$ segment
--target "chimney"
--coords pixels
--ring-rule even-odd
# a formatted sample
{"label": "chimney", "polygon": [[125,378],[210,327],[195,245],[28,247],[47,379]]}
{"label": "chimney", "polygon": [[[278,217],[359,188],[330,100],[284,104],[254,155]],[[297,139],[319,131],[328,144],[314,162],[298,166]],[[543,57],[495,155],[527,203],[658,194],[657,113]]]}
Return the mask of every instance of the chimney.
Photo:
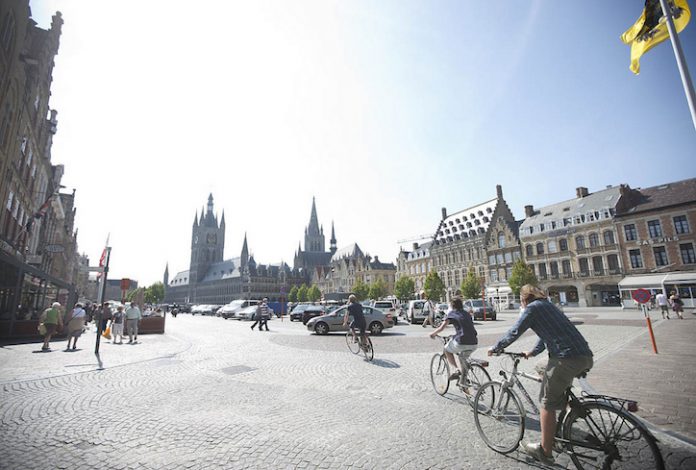
{"label": "chimney", "polygon": [[419,244],[415,242],[413,244],[413,249],[414,251],[418,249],[419,248]]}
{"label": "chimney", "polygon": [[526,205],[525,207],[524,205],[525,215],[528,218],[533,216],[534,214],[534,209],[533,205]]}
{"label": "chimney", "polygon": [[499,199],[503,199],[503,195],[502,186],[500,185],[496,185],[496,191],[498,200]]}
{"label": "chimney", "polygon": [[577,188],[576,189],[576,194],[577,198],[581,198],[585,197],[589,195],[588,188],[584,187],[579,187]]}
{"label": "chimney", "polygon": [[446,219],[447,217],[447,211],[445,207],[443,207],[442,210],[442,219]]}

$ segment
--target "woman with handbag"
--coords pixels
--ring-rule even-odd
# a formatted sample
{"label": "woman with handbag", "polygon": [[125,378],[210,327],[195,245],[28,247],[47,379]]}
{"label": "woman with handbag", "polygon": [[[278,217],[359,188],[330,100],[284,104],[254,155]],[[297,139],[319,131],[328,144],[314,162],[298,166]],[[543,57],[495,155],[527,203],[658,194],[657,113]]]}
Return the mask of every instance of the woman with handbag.
{"label": "woman with handbag", "polygon": [[44,343],[42,347],[42,351],[50,351],[50,339],[53,334],[62,329],[63,325],[62,315],[60,311],[61,305],[59,302],[54,302],[51,307],[43,311],[41,318],[41,324],[45,326],[46,331],[44,337]]}

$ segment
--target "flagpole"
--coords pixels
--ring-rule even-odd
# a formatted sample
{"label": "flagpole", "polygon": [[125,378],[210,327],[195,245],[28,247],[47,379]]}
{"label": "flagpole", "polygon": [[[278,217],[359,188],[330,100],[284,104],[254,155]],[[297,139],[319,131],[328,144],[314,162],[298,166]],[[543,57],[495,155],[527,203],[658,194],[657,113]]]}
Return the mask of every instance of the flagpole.
{"label": "flagpole", "polygon": [[692,119],[695,128],[696,130],[696,98],[693,85],[684,56],[680,41],[672,18],[672,12],[666,0],[660,0],[661,7],[666,20],[669,33],[686,96]]}

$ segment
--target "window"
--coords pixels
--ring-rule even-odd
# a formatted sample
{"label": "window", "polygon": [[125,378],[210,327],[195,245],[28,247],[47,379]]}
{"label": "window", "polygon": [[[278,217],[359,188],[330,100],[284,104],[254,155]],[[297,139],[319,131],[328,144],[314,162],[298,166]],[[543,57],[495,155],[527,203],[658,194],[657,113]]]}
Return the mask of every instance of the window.
{"label": "window", "polygon": [[611,254],[607,256],[608,268],[612,271],[614,271],[614,273],[619,270],[618,256],[615,254]]}
{"label": "window", "polygon": [[605,245],[613,245],[615,242],[613,231],[609,230],[608,230],[604,232],[603,236]]}
{"label": "window", "polygon": [[526,256],[532,256],[533,254],[533,248],[531,244],[530,245],[526,245],[525,249],[526,253]]}
{"label": "window", "polygon": [[658,220],[653,220],[647,222],[649,234],[650,238],[655,238],[662,237],[662,233],[660,221]]}
{"label": "window", "polygon": [[557,277],[559,273],[558,267],[558,263],[554,261],[550,263],[550,269],[551,275]]}
{"label": "window", "polygon": [[696,255],[694,251],[693,243],[687,243],[685,244],[680,244],[680,249],[682,261],[683,264],[696,264]]}
{"label": "window", "polygon": [[545,263],[540,263],[538,266],[539,273],[539,277],[544,280],[547,276],[547,272],[546,265]]}
{"label": "window", "polygon": [[495,263],[495,255],[491,254],[490,256],[489,254],[489,265],[494,265]]}
{"label": "window", "polygon": [[633,241],[637,240],[637,236],[635,224],[626,224],[624,226],[625,240],[628,241]]}
{"label": "window", "polygon": [[498,280],[498,275],[497,270],[491,270],[490,273],[490,278],[491,282],[497,282]]}
{"label": "window", "polygon": [[503,264],[504,262],[503,255],[502,253],[498,253],[496,256],[497,265],[498,264]]}
{"label": "window", "polygon": [[568,226],[572,224],[572,219],[570,218],[563,218],[563,225],[564,227]]}
{"label": "window", "polygon": [[629,254],[631,266],[633,268],[642,268],[643,266],[642,258],[641,253],[639,249],[635,249],[633,250],[629,250]]}
{"label": "window", "polygon": [[667,266],[668,264],[668,260],[666,251],[664,246],[659,246],[661,247],[654,247],[653,250],[653,254],[654,252],[656,266]]}
{"label": "window", "polygon": [[544,231],[545,227],[544,223],[543,223],[539,225],[539,231],[542,232]]}
{"label": "window", "polygon": [[585,241],[584,236],[577,236],[575,239],[577,249],[584,249],[585,247]]}
{"label": "window", "polygon": [[595,247],[599,246],[599,237],[597,233],[591,233],[589,236],[589,241],[590,247]]}
{"label": "window", "polygon": [[682,234],[689,233],[690,229],[689,230],[689,225],[687,219],[685,215],[681,215],[673,218],[674,222],[675,230],[677,234]]}
{"label": "window", "polygon": [[555,241],[551,240],[548,243],[548,252],[551,253],[556,253],[557,251],[557,246]]}
{"label": "window", "polygon": [[536,251],[538,255],[540,255],[544,253],[544,247],[543,243],[540,242],[536,244]]}
{"label": "window", "polygon": [[504,232],[499,232],[498,237],[498,247],[500,248],[504,248],[505,246],[505,236]]}
{"label": "window", "polygon": [[560,251],[563,252],[568,251],[568,244],[566,239],[560,239],[559,242]]}
{"label": "window", "polygon": [[510,252],[506,252],[504,255],[505,263],[511,263],[513,262],[512,258],[512,254]]}
{"label": "window", "polygon": [[597,256],[592,258],[593,270],[593,274],[596,275],[603,275],[604,273],[603,260],[601,256]]}
{"label": "window", "polygon": [[571,273],[571,267],[570,260],[563,260],[562,263],[562,272],[564,276],[569,276]]}
{"label": "window", "polygon": [[586,275],[588,275],[589,271],[589,266],[588,259],[586,258],[580,258],[579,261],[579,267],[581,274]]}

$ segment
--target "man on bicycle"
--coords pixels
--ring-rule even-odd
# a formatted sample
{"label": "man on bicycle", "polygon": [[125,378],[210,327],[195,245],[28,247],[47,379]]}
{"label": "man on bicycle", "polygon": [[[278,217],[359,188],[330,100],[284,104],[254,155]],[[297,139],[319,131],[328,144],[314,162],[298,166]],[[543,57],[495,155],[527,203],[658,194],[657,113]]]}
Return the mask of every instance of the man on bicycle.
{"label": "man on bicycle", "polygon": [[357,300],[355,295],[351,294],[349,297],[349,306],[346,308],[343,320],[343,327],[347,325],[349,316],[353,316],[353,320],[350,325],[354,341],[355,339],[355,330],[357,327],[360,331],[362,344],[366,344],[366,338],[365,334],[366,330],[366,323],[361,304]]}
{"label": "man on bicycle", "polygon": [[528,284],[522,287],[520,291],[521,304],[525,308],[515,325],[488,352],[489,356],[501,351],[520,337],[530,327],[540,338],[533,350],[524,353],[527,358],[537,355],[547,349],[549,353],[549,361],[543,374],[540,395],[540,409],[541,443],[527,443],[524,450],[531,456],[545,464],[552,464],[554,460],[552,454],[556,424],[556,411],[564,409],[567,404],[566,391],[572,384],[574,378],[582,373],[590,370],[593,364],[593,355],[584,337],[563,313],[548,300],[546,294],[538,288]]}
{"label": "man on bicycle", "polygon": [[[444,351],[448,361],[455,371],[449,378],[449,380],[455,380],[460,377],[465,381],[467,374],[466,360],[477,347],[477,333],[473,323],[472,317],[463,309],[463,300],[459,297],[454,297],[450,302],[451,309],[447,314],[443,321],[429,336],[433,339],[451,323],[455,328],[455,335],[447,344]],[[459,355],[461,364],[461,368],[457,366],[455,354]]]}

